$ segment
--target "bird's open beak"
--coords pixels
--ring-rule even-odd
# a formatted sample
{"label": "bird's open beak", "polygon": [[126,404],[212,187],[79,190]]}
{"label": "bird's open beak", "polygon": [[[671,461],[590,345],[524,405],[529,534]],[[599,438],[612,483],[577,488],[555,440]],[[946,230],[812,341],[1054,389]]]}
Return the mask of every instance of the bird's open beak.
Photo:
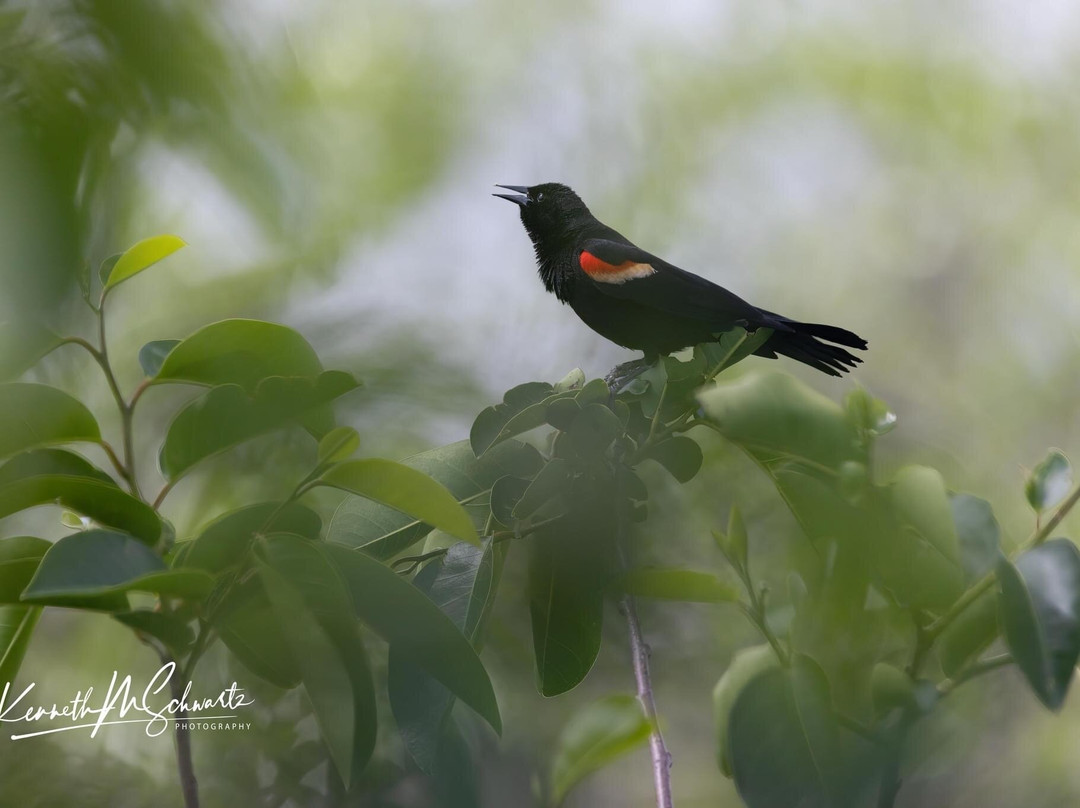
{"label": "bird's open beak", "polygon": [[517,192],[513,194],[505,194],[495,193],[494,196],[513,202],[522,207],[526,206],[529,202],[527,194],[529,189],[524,186],[496,185],[498,187]]}

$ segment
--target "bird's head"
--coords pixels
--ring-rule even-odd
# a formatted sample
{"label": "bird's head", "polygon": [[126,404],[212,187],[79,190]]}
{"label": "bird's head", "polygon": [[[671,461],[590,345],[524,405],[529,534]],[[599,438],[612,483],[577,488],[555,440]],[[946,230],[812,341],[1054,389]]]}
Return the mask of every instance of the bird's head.
{"label": "bird's head", "polygon": [[515,203],[520,207],[521,220],[534,244],[538,246],[542,243],[560,240],[573,235],[595,220],[580,197],[568,186],[558,183],[545,183],[528,187],[504,185],[495,186],[514,192],[505,194],[497,193],[493,195]]}

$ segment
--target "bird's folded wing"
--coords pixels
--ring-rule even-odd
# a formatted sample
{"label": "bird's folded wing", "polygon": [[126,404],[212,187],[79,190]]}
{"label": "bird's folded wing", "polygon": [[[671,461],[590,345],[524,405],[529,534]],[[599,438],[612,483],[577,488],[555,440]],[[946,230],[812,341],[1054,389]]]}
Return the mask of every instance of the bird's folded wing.
{"label": "bird's folded wing", "polygon": [[742,320],[756,325],[761,316],[758,310],[732,293],[705,279],[671,265],[633,245],[605,239],[593,239],[585,242],[578,261],[581,270],[601,292],[610,296],[628,300],[676,315],[705,321],[726,328]]}

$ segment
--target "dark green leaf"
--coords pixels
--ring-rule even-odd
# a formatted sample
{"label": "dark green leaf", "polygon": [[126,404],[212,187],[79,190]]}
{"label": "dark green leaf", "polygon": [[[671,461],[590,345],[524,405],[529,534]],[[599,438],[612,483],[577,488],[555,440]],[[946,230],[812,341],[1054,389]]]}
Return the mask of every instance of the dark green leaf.
{"label": "dark green leaf", "polygon": [[[426,474],[447,488],[459,503],[477,501],[502,476],[533,477],[542,465],[541,457],[534,448],[516,441],[507,441],[493,448],[479,461],[475,457],[467,440],[406,458],[402,463]],[[328,530],[328,541],[364,548],[364,552],[377,558],[387,559],[408,548],[431,532],[432,527],[389,507],[361,497],[350,497],[343,502],[335,514]],[[482,518],[487,519],[487,502],[481,502]]]}
{"label": "dark green leaf", "polygon": [[305,690],[312,705],[321,735],[328,748],[338,774],[348,789],[351,781],[355,733],[355,705],[352,682],[342,659],[329,636],[305,604],[303,596],[297,591],[269,564],[261,564],[260,574],[275,615],[293,657],[298,664]]}
{"label": "dark green leaf", "polygon": [[1000,529],[989,503],[984,500],[968,494],[957,494],[950,496],[951,509],[957,537],[960,557],[967,580],[970,583],[982,577],[994,567],[1000,552]]}
{"label": "dark green leaf", "polygon": [[479,540],[470,517],[447,488],[429,476],[406,465],[383,459],[372,458],[342,463],[326,471],[318,480],[318,484],[338,488],[388,506],[460,539],[477,544]]}
{"label": "dark green leaf", "polygon": [[468,640],[448,618],[421,592],[388,568],[369,556],[340,545],[328,544],[325,549],[331,560],[342,574],[351,593],[356,614],[389,642],[393,652],[421,667],[453,692],[459,699],[477,712],[498,732],[502,728],[497,703],[486,671]]}
{"label": "dark green leaf", "polygon": [[323,437],[319,444],[318,451],[318,462],[321,464],[338,463],[348,459],[358,449],[360,442],[360,435],[353,427],[343,426],[332,430]]}
{"label": "dark green leaf", "polygon": [[111,615],[117,621],[139,632],[157,638],[176,655],[181,656],[185,654],[194,640],[194,633],[188,623],[174,615],[148,610],[124,612]]}
{"label": "dark green leaf", "polygon": [[624,430],[617,416],[605,404],[590,403],[584,405],[581,412],[575,419],[565,434],[578,455],[584,458],[589,458],[601,455]]}
{"label": "dark green leaf", "polygon": [[[374,685],[359,625],[353,613],[351,601],[344,582],[323,551],[322,545],[296,536],[279,534],[266,537],[259,545],[260,556],[294,589],[302,595],[305,604],[328,637],[339,655],[350,680],[354,707],[351,774],[354,778],[367,765],[375,746],[377,723]],[[351,776],[343,772],[343,780],[348,787]],[[293,645],[293,651],[298,654],[303,650]],[[309,679],[305,674],[305,688]]]}
{"label": "dark green leaf", "polygon": [[505,527],[512,528],[516,520],[513,516],[513,511],[530,485],[530,481],[516,477],[506,476],[496,481],[491,491],[490,500],[491,513],[496,522]]}
{"label": "dark green leaf", "polygon": [[80,402],[64,392],[45,385],[26,383],[0,384],[0,457],[34,447],[76,442],[100,442],[101,436],[97,423],[90,411]]}
{"label": "dark green leaf", "polygon": [[764,644],[738,651],[715,687],[713,693],[713,712],[717,738],[717,759],[720,770],[727,778],[732,776],[729,728],[731,712],[736,700],[748,683],[764,672],[778,668],[780,663],[770,644]]}
{"label": "dark green leaf", "polygon": [[737,696],[729,717],[730,749],[733,775],[738,792],[749,808],[773,808],[790,805],[809,806],[847,805],[843,798],[845,772],[839,761],[838,728],[831,710],[828,684],[819,666],[805,655],[796,655],[791,668],[769,670],[753,678]]}
{"label": "dark green leaf", "polygon": [[687,436],[674,436],[651,447],[644,453],[643,457],[657,462],[661,465],[680,483],[688,482],[697,474],[701,467],[703,460],[702,452],[697,442]]}
{"label": "dark green leaf", "polygon": [[64,599],[136,591],[166,594],[198,600],[208,595],[213,587],[213,579],[205,573],[194,570],[168,570],[159,556],[142,543],[127,535],[104,530],[91,530],[60,539],[44,554],[33,578],[23,593],[23,600],[33,602],[63,602]]}
{"label": "dark green leaf", "polygon": [[561,495],[569,484],[572,477],[572,468],[569,462],[561,458],[553,458],[543,467],[517,503],[513,512],[514,517],[520,519],[527,518],[552,499]]}
{"label": "dark green leaf", "polygon": [[570,789],[587,776],[643,744],[649,738],[652,728],[635,696],[618,694],[606,697],[575,713],[557,739],[551,778],[553,804],[560,804]]}
{"label": "dark green leaf", "polygon": [[564,431],[568,430],[581,411],[581,406],[574,398],[558,398],[547,407],[545,418],[546,422],[557,429]]}
{"label": "dark green leaf", "polygon": [[1038,513],[1054,506],[1068,494],[1072,486],[1073,476],[1071,466],[1066,456],[1059,450],[1053,449],[1034,469],[1026,482],[1025,491],[1029,503]]}
{"label": "dark green leaf", "polygon": [[953,678],[978,657],[999,635],[998,608],[997,598],[993,592],[986,592],[953,620],[943,632],[938,642],[942,669],[947,676]]}
{"label": "dark green leaf", "polygon": [[[75,455],[64,452],[49,451],[31,453],[13,458],[0,469],[0,517],[42,504],[58,504],[84,515],[101,524],[124,530],[148,544],[155,544],[161,534],[161,521],[152,508],[118,488],[111,480],[102,480],[99,473]],[[88,467],[87,476],[75,476],[76,469]],[[32,474],[34,476],[18,476],[15,472]],[[54,473],[34,473],[50,470]]]}
{"label": "dark green leaf", "polygon": [[242,561],[256,533],[290,533],[317,540],[321,530],[321,519],[314,511],[296,502],[285,504],[270,502],[252,505],[226,513],[205,526],[181,559],[174,562],[174,567],[191,567],[203,569],[213,573],[219,572]]}
{"label": "dark green leaf", "polygon": [[477,417],[470,431],[470,444],[476,457],[480,457],[499,442],[531,430],[545,423],[549,406],[558,400],[578,395],[577,391],[570,389],[556,393],[548,383],[532,382],[513,388],[505,394],[503,403],[485,409]]}
{"label": "dark green leaf", "polygon": [[736,327],[724,333],[717,342],[694,346],[695,357],[700,355],[702,362],[702,369],[706,378],[712,378],[727,368],[749,356],[773,334],[772,329],[757,329],[752,335],[741,328]]}
{"label": "dark green leaf", "polygon": [[26,478],[41,476],[62,476],[85,477],[116,487],[115,481],[105,472],[96,467],[80,455],[61,449],[37,449],[18,454],[10,459],[0,467],[0,486]]}
{"label": "dark green leaf", "polygon": [[710,573],[695,570],[664,568],[638,568],[630,571],[623,576],[617,585],[618,590],[637,596],[690,602],[711,603],[733,603],[739,600],[739,591]]}
{"label": "dark green leaf", "polygon": [[1053,711],[1062,707],[1080,652],[1080,551],[1067,539],[1053,539],[1019,556],[1014,565],[1004,558],[998,563],[997,574],[1001,587],[999,603],[1000,617],[1006,640],[1014,658],[1041,702]]}
{"label": "dark green leaf", "polygon": [[122,255],[121,253],[116,253],[103,260],[99,266],[98,275],[103,286],[107,285],[109,277]]}
{"label": "dark green leaf", "polygon": [[109,273],[105,288],[109,290],[167,257],[186,245],[184,241],[173,235],[160,235],[140,241],[121,254]]}
{"label": "dark green leaf", "polygon": [[603,584],[594,565],[583,562],[579,554],[585,548],[574,548],[572,543],[594,539],[585,531],[563,531],[545,530],[531,538],[528,577],[528,589],[533,641],[540,694],[551,697],[569,691],[582,681],[591,669],[600,648],[603,611]]}
{"label": "dark green leaf", "polygon": [[0,694],[4,691],[5,685],[11,683],[14,687],[14,681],[23,660],[35,627],[42,611],[40,606],[0,606]]}
{"label": "dark green leaf", "polygon": [[223,642],[244,666],[257,676],[282,689],[291,689],[301,683],[301,673],[297,662],[286,640],[281,623],[276,619],[262,583],[257,576],[240,591],[233,593],[218,615],[214,615],[212,622]]}
{"label": "dark green leaf", "polygon": [[139,351],[138,358],[140,366],[147,377],[156,377],[160,371],[163,363],[172,350],[178,345],[180,340],[157,340],[146,343]]}
{"label": "dark green leaf", "polygon": [[162,471],[168,479],[175,480],[198,462],[264,433],[284,426],[316,408],[325,405],[357,387],[356,381],[348,374],[336,371],[326,371],[316,379],[272,377],[265,379],[257,385],[254,396],[249,396],[239,385],[229,384],[212,388],[180,411],[169,427],[160,457]]}
{"label": "dark green leaf", "polygon": [[607,384],[603,379],[593,379],[586,383],[575,395],[575,400],[582,409],[593,403],[600,404],[606,403],[610,395],[610,389]]}

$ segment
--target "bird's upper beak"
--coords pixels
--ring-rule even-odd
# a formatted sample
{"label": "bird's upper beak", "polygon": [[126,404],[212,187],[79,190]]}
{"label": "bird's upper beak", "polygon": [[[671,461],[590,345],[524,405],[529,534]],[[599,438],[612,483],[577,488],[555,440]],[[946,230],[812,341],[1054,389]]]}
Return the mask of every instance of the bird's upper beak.
{"label": "bird's upper beak", "polygon": [[524,186],[496,185],[498,187],[517,192],[513,194],[505,194],[495,193],[494,196],[513,202],[522,207],[526,206],[529,202],[527,194],[529,189]]}

